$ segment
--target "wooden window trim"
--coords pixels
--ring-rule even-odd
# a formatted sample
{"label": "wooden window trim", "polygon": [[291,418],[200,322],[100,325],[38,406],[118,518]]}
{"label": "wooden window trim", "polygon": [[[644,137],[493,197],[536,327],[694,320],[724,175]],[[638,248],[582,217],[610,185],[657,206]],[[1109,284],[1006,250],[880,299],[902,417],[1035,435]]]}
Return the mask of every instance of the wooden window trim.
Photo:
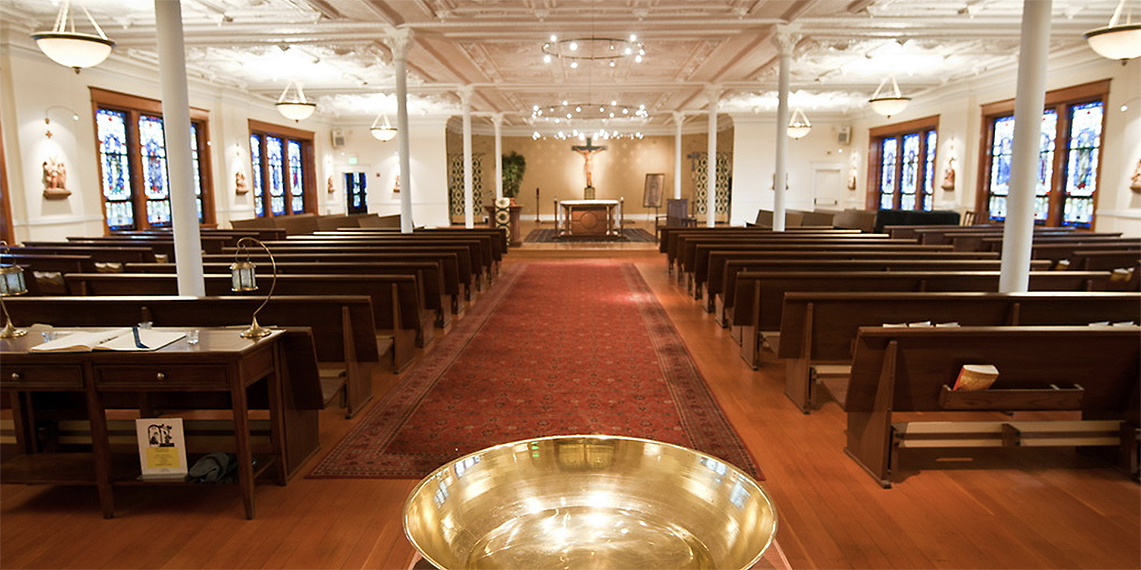
{"label": "wooden window trim", "polygon": [[[1103,104],[1101,151],[1107,147],[1105,139],[1108,103],[1111,79],[1105,79],[1050,91],[1045,94],[1044,110],[1053,109],[1058,115],[1057,132],[1065,135],[1064,142],[1059,135],[1055,137],[1055,147],[1047,218],[1043,225],[1047,227],[1061,227],[1063,215],[1061,206],[1063,198],[1064,173],[1068,154],[1070,118],[1068,111],[1071,106],[1097,101]],[[990,192],[989,179],[991,171],[991,144],[994,134],[994,123],[996,118],[1014,114],[1014,98],[981,105],[981,111],[978,172],[976,184],[975,211],[980,213],[983,221],[989,220],[989,204]],[[1101,196],[1101,171],[1104,161],[1099,159],[1096,174],[1098,187],[1093,196],[1093,211],[1089,231],[1096,227],[1096,209]]]}
{"label": "wooden window trim", "polygon": [[[301,143],[303,171],[303,193],[304,209],[302,213],[317,213],[317,199],[318,201],[316,171],[315,136],[314,132],[248,118],[248,128],[247,141],[250,135],[261,135],[262,145],[262,180],[263,186],[269,183],[268,166],[264,147],[266,135],[286,139],[291,139]],[[268,188],[262,188],[262,196],[264,217],[271,217],[275,216],[272,210]],[[286,212],[284,216],[295,215],[292,211],[289,188],[286,187]],[[288,161],[286,164],[285,180],[289,181],[288,170]]]}
{"label": "wooden window trim", "polygon": [[[190,106],[190,121],[198,126],[199,178],[201,182],[203,218],[199,227],[212,227],[216,225],[212,157],[209,130],[209,111]],[[96,116],[98,110],[102,108],[124,112],[128,114],[129,132],[137,127],[139,115],[144,114],[162,117],[162,101],[89,86],[92,108],[92,117]],[[146,198],[142,186],[144,181],[141,162],[135,157],[129,161],[132,190],[132,199],[136,212],[136,228],[143,229],[150,227],[146,219]],[[98,159],[100,144],[97,128],[94,143],[100,177],[102,181],[102,160]],[[139,140],[132,139],[128,141],[129,154],[134,157],[139,153]],[[107,224],[105,206],[101,214],[104,219],[103,227],[105,235],[111,232]],[[101,206],[105,205],[101,181],[98,186]]]}

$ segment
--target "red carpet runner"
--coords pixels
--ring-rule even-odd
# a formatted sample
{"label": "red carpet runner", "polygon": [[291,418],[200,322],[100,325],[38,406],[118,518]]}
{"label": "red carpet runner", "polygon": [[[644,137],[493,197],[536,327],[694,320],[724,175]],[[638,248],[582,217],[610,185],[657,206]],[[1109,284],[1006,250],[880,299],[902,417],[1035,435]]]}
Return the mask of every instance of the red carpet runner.
{"label": "red carpet runner", "polygon": [[496,444],[546,435],[605,434],[647,438],[697,449],[726,460],[757,477],[761,475],[709,391],[667,315],[633,264],[602,262],[569,262],[509,265],[488,292],[401,381],[317,466],[310,477],[421,477],[453,458]]}

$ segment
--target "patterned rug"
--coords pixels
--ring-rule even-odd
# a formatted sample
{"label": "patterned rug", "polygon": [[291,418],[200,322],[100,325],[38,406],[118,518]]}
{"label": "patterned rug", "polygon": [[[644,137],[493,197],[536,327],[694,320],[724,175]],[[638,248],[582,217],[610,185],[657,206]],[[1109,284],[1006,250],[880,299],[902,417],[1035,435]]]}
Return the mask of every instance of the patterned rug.
{"label": "patterned rug", "polygon": [[540,229],[531,230],[524,239],[524,243],[561,243],[565,242],[574,243],[651,243],[655,241],[654,235],[646,230],[639,228],[630,228],[623,230],[623,236],[619,237],[591,236],[570,236],[556,237],[554,229]]}
{"label": "patterned rug", "polygon": [[632,264],[608,262],[510,264],[486,295],[401,380],[317,466],[309,477],[420,477],[456,457],[500,443],[550,435],[603,434],[648,438],[697,449],[724,459],[760,479],[761,474],[714,399],[663,307]]}

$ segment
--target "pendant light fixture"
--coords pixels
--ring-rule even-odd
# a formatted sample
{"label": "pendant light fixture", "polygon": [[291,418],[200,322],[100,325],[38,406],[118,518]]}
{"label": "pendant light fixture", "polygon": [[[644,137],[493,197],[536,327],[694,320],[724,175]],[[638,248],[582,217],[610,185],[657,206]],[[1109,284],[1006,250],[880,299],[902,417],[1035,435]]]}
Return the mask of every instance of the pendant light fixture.
{"label": "pendant light fixture", "polygon": [[[1121,60],[1123,64],[1128,60],[1141,57],[1141,24],[1135,24],[1131,22],[1131,10],[1125,11],[1126,0],[1121,0],[1107,27],[1091,30],[1083,35],[1089,45],[1097,54],[1109,59]],[[1126,12],[1126,23],[1118,24],[1123,11]]]}
{"label": "pendant light fixture", "polygon": [[61,4],[54,27],[49,31],[37,32],[30,35],[42,52],[55,62],[74,69],[77,73],[83,68],[99,65],[109,56],[116,44],[113,40],[109,39],[84,6],[83,11],[97,34],[76,32],[70,1],[66,1]]}
{"label": "pendant light fixture", "polygon": [[800,139],[808,135],[811,130],[811,124],[807,117],[801,108],[797,107],[792,114],[787,129],[787,133],[790,138],[796,139]]}
{"label": "pendant light fixture", "polygon": [[390,141],[397,136],[397,129],[390,125],[387,115],[381,111],[378,115],[369,129],[371,135],[378,140],[384,142]]}
{"label": "pendant light fixture", "polygon": [[[300,85],[295,81],[290,81],[275,104],[280,114],[289,119],[296,121],[303,120],[311,116],[314,112],[316,107],[315,103],[309,102],[306,98]],[[293,94],[289,95],[292,87]]]}
{"label": "pendant light fixture", "polygon": [[[882,80],[873,95],[869,102],[870,105],[874,111],[886,117],[890,117],[903,111],[908,105],[911,99],[907,97],[903,97],[894,76]],[[890,78],[892,89],[892,94],[885,94],[881,96],[881,92]]]}

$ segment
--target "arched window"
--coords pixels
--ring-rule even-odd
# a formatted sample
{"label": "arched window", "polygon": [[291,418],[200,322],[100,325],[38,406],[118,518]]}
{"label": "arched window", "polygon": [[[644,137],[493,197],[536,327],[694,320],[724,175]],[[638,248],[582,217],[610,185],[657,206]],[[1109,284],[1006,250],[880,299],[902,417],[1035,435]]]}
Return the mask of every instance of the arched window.
{"label": "arched window", "polygon": [[[1106,80],[1064,89],[1048,92],[1040,130],[1035,203],[1035,223],[1040,225],[1091,228],[1093,224],[1096,193],[1098,187],[1101,139],[1105,116],[1104,109],[1110,82]],[[1013,99],[982,106],[983,123],[986,127],[986,143],[982,163],[985,167],[976,210],[987,213],[987,221],[1001,221],[1006,218],[1011,168],[1014,125]]]}
{"label": "arched window", "polygon": [[[92,88],[91,93],[95,108],[95,119],[105,223],[108,232],[171,227],[171,193],[165,144],[165,133],[160,101]],[[209,171],[209,153],[199,153],[208,142],[208,127],[207,112],[192,107],[190,136],[194,176],[193,181],[199,223],[206,226],[215,223]]]}

